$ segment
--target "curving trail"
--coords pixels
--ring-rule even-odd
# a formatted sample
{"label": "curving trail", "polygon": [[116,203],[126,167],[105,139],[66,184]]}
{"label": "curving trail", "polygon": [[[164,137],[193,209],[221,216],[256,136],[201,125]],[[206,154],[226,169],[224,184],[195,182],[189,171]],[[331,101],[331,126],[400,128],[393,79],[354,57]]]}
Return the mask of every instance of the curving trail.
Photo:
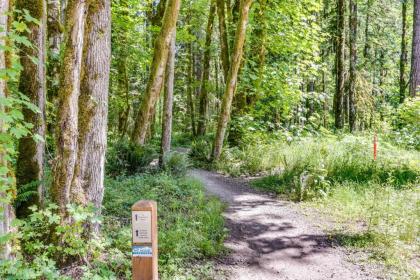
{"label": "curving trail", "polygon": [[230,235],[225,244],[230,250],[230,254],[220,262],[220,269],[229,275],[228,279],[241,280],[316,280],[333,279],[342,280],[377,279],[369,274],[360,267],[347,261],[344,251],[336,247],[328,236],[315,226],[316,221],[308,221],[308,218],[299,213],[292,203],[278,200],[274,197],[259,192],[250,188],[245,181],[202,170],[195,169],[191,171],[191,175],[203,182],[208,192],[219,197],[229,205],[225,214],[227,226],[230,231]]}

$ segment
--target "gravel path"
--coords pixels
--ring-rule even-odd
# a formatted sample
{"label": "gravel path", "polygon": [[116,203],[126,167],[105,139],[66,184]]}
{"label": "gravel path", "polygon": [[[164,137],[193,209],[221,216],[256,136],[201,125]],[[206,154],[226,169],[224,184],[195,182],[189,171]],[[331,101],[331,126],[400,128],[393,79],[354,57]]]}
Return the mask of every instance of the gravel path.
{"label": "gravel path", "polygon": [[308,280],[335,279],[339,280],[378,279],[371,276],[360,267],[347,261],[345,251],[335,246],[330,238],[314,225],[317,221],[310,221],[297,210],[293,203],[278,200],[274,197],[259,192],[250,188],[244,180],[230,178],[211,172],[195,169],[190,174],[203,182],[208,192],[219,197],[229,205],[225,215],[227,226],[230,231],[230,235],[225,244],[230,250],[230,254],[220,262],[220,269],[229,275],[228,279],[241,280],[281,280],[285,279]]}

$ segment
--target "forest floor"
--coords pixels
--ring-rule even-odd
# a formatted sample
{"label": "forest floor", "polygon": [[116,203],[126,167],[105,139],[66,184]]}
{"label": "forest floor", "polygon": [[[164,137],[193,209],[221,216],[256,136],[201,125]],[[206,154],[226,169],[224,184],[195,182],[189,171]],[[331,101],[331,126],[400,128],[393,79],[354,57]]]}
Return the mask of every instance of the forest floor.
{"label": "forest floor", "polygon": [[374,276],[373,270],[368,265],[360,264],[352,258],[352,253],[338,246],[333,237],[320,229],[319,222],[303,214],[293,202],[279,200],[275,195],[260,192],[250,187],[247,180],[228,177],[209,171],[195,169],[191,171],[191,175],[203,182],[207,191],[211,194],[216,196],[228,204],[225,214],[226,225],[230,232],[225,244],[229,251],[228,255],[219,260],[217,269],[230,279],[241,280],[268,280],[297,279],[301,280],[348,279],[383,279]]}

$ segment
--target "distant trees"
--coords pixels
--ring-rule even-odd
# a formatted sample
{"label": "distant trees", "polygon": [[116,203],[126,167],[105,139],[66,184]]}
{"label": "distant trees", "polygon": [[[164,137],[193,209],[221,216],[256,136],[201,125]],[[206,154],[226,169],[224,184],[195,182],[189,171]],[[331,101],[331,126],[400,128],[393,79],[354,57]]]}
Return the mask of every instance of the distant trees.
{"label": "distant trees", "polygon": [[349,8],[350,14],[349,19],[350,41],[350,66],[349,89],[348,95],[349,117],[349,126],[350,132],[355,131],[356,127],[356,109],[355,98],[356,92],[357,58],[357,33],[358,21],[357,10],[358,12],[357,0],[349,0]]}

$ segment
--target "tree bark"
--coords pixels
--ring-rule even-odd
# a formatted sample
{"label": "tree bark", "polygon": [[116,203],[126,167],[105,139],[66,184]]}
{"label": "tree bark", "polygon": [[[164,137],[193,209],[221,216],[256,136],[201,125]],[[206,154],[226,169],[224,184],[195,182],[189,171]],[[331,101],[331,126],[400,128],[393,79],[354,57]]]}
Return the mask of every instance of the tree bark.
{"label": "tree bark", "polygon": [[197,135],[201,136],[205,135],[206,131],[207,118],[208,112],[208,94],[210,67],[211,45],[215,13],[216,11],[216,5],[215,0],[212,0],[210,9],[206,31],[206,37],[204,54],[203,61],[203,71],[201,84],[201,88],[199,98],[199,113],[198,126]]}
{"label": "tree bark", "polygon": [[[21,51],[20,56],[23,69],[20,74],[19,87],[19,91],[27,96],[31,102],[39,108],[39,112],[34,112],[27,108],[23,108],[24,121],[33,124],[30,135],[23,137],[19,140],[18,156],[16,170],[17,187],[21,189],[25,185],[32,182],[37,182],[37,195],[33,195],[28,199],[20,204],[16,209],[17,217],[22,218],[26,216],[30,212],[28,207],[34,204],[42,204],[44,196],[43,184],[40,182],[43,178],[45,145],[45,141],[35,141],[33,135],[38,135],[45,139],[46,121],[45,114],[46,92],[46,71],[45,67],[46,63],[46,21],[47,17],[46,8],[47,2],[44,0],[33,1],[17,0],[17,8],[21,10],[26,9],[35,18],[39,20],[40,24],[33,23],[28,23],[29,32],[28,39],[32,43],[32,47],[20,46]],[[30,57],[36,58],[38,60],[35,64]]]}
{"label": "tree bark", "polygon": [[414,0],[413,17],[413,28],[412,51],[411,71],[410,84],[410,96],[415,97],[417,94],[418,88],[420,85],[420,0]]}
{"label": "tree bark", "polygon": [[[0,193],[0,237],[3,237],[10,233],[12,229],[11,224],[14,214],[10,199],[10,194],[6,191],[2,190]],[[6,46],[6,33],[8,29],[8,22],[9,2],[8,0],[0,0],[0,46]],[[0,248],[0,260],[11,259],[11,245],[9,241],[6,241]],[[8,166],[7,153],[7,149],[2,145],[0,148],[0,166]],[[0,70],[5,71],[7,67],[6,64],[6,55],[3,47],[0,50]],[[7,87],[6,79],[0,79],[0,98],[4,99],[6,97]],[[1,176],[1,180],[0,182],[2,189],[7,188],[7,174]],[[4,121],[0,117],[0,133],[7,133]],[[5,106],[0,103],[0,112],[5,113]]]}
{"label": "tree bark", "polygon": [[407,7],[407,0],[403,0],[401,4],[402,4],[402,26],[401,43],[400,64],[400,69],[399,90],[400,95],[399,102],[403,103],[405,99],[405,93],[406,85],[405,76],[405,72],[407,61]]}
{"label": "tree bark", "polygon": [[226,80],[228,75],[229,67],[229,52],[228,37],[228,33],[226,24],[225,7],[225,1],[223,0],[216,0],[219,27],[220,47],[221,54],[220,54],[222,62],[224,76],[224,80]]}
{"label": "tree bark", "polygon": [[233,96],[236,88],[238,72],[241,65],[243,50],[246,34],[249,12],[250,7],[253,1],[251,0],[241,0],[240,9],[240,13],[236,32],[231,65],[226,83],[226,86],[222,102],[221,113],[219,118],[215,140],[213,148],[212,158],[215,160],[219,159],[222,151],[224,139],[228,122],[230,117]]}
{"label": "tree bark", "polygon": [[194,57],[193,53],[192,44],[190,41],[189,46],[189,55],[188,76],[187,95],[189,110],[191,121],[192,137],[194,138],[196,135],[195,114],[195,109],[193,95],[194,65]]}
{"label": "tree bark", "polygon": [[372,3],[373,0],[367,0],[367,7],[365,23],[365,42],[363,55],[365,59],[368,58],[369,53],[370,49],[369,31],[370,17],[370,11]]}
{"label": "tree bark", "polygon": [[164,164],[164,159],[167,153],[169,153],[171,148],[172,119],[173,100],[174,84],[175,59],[176,45],[176,31],[175,29],[172,36],[171,45],[169,51],[168,59],[166,68],[165,87],[164,98],[163,111],[162,128],[161,151],[160,165],[163,166]]}
{"label": "tree bark", "polygon": [[349,117],[349,126],[350,132],[354,132],[356,125],[356,105],[355,98],[357,66],[357,29],[358,25],[357,16],[358,11],[357,4],[357,0],[349,0],[349,6],[350,14],[349,19],[350,41],[350,67],[349,90],[348,99],[349,105],[348,103]]}
{"label": "tree bark", "polygon": [[142,100],[135,123],[134,129],[132,135],[132,141],[138,145],[144,145],[145,143],[147,132],[150,125],[151,117],[153,109],[160,94],[163,82],[165,69],[168,56],[170,42],[176,26],[181,0],[169,0],[169,1],[166,7],[161,30],[155,44],[155,48],[151,71],[145,94]]}
{"label": "tree bark", "polygon": [[[85,32],[81,89],[79,101],[79,106],[78,123],[79,127],[78,148],[78,153],[72,185],[72,190],[77,192],[77,194],[73,192],[73,196],[83,193],[84,202],[75,197],[74,200],[79,202],[92,203],[95,207],[99,216],[100,214],[104,191],[104,180],[105,156],[107,141],[107,128],[109,77],[111,53],[111,27],[110,0],[97,0],[89,6],[87,19],[84,34]],[[94,232],[99,232],[99,224],[95,224],[91,226]]]}
{"label": "tree bark", "polygon": [[63,59],[60,76],[59,99],[56,142],[56,157],[54,161],[53,174],[53,179],[51,189],[51,194],[54,202],[56,202],[60,208],[61,215],[66,216],[66,205],[70,203],[70,194],[79,195],[75,192],[71,192],[71,188],[77,156],[78,120],[80,85],[81,63],[82,59],[85,18],[85,1],[69,0],[67,8],[66,19],[66,35]]}
{"label": "tree bark", "polygon": [[335,127],[339,129],[343,128],[344,121],[343,118],[343,107],[344,85],[344,76],[345,42],[344,22],[345,4],[345,0],[338,0],[337,11],[337,38],[336,61],[336,88],[334,98],[334,109],[335,123]]}

